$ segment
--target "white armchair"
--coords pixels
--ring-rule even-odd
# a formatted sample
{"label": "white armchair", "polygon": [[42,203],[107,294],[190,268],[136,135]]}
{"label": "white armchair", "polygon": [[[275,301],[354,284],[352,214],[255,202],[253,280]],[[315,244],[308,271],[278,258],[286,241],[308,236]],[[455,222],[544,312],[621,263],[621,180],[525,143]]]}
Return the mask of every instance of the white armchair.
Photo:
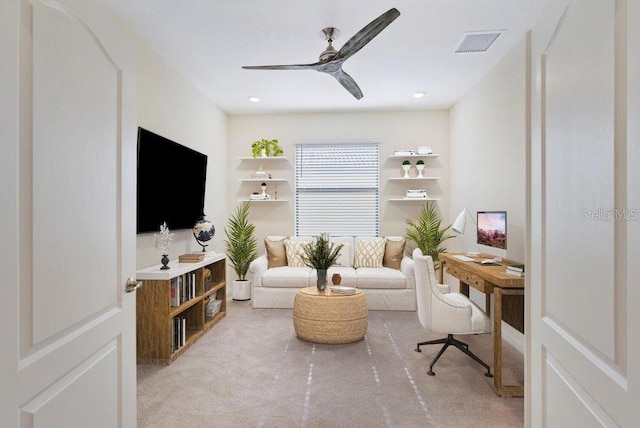
{"label": "white armchair", "polygon": [[439,358],[450,345],[455,346],[487,369],[486,377],[493,377],[490,367],[470,351],[468,344],[455,339],[452,335],[486,333],[491,332],[490,319],[480,308],[464,295],[459,293],[451,293],[448,285],[438,284],[432,258],[424,255],[418,248],[413,253],[416,287],[418,317],[423,327],[437,333],[447,333],[447,338],[418,343],[415,352],[421,352],[422,345],[440,344],[444,345],[430,364],[428,375],[434,376],[433,367]]}

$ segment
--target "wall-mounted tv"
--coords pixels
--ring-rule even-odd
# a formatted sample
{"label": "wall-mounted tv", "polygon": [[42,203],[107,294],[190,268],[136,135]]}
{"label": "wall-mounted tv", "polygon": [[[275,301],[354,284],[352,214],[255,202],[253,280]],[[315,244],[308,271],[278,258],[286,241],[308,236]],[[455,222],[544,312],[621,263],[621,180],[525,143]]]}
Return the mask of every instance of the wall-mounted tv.
{"label": "wall-mounted tv", "polygon": [[161,224],[165,221],[170,230],[190,229],[203,214],[206,178],[207,156],[145,129],[139,127],[137,153],[137,233],[158,232]]}
{"label": "wall-mounted tv", "polygon": [[507,248],[507,215],[506,211],[479,211],[477,214],[477,244],[485,245],[506,250]]}

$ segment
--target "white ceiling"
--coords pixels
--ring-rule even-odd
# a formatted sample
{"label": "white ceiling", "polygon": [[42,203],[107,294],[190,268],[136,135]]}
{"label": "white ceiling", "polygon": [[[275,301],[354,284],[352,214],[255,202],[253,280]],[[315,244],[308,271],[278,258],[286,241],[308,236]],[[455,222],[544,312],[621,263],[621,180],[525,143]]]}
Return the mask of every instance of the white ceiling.
{"label": "white ceiling", "polygon": [[[278,1],[242,0],[93,0],[111,10],[114,16],[225,111],[232,114],[280,112],[301,112],[449,108],[521,40],[534,22],[546,0],[282,0]],[[397,8],[402,15],[344,64],[343,69],[354,78],[365,95],[358,101],[331,76],[311,70],[281,71],[243,70],[242,65],[314,63],[327,44],[320,34],[322,28],[332,26],[341,30],[341,36],[333,43],[337,49],[365,25],[392,7]],[[506,30],[485,54],[452,54],[465,32]],[[426,91],[426,96],[419,99],[412,97],[416,91]],[[259,96],[261,103],[248,102],[248,96]]]}

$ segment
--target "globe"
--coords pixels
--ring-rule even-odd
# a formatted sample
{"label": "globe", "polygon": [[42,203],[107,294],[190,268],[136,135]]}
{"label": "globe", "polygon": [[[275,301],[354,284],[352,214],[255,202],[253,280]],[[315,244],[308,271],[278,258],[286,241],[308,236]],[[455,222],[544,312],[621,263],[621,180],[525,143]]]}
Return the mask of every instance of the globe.
{"label": "globe", "polygon": [[214,237],[215,233],[215,228],[213,224],[203,216],[196,223],[193,228],[193,234],[198,244],[202,246],[202,251],[205,252],[206,242],[210,241]]}

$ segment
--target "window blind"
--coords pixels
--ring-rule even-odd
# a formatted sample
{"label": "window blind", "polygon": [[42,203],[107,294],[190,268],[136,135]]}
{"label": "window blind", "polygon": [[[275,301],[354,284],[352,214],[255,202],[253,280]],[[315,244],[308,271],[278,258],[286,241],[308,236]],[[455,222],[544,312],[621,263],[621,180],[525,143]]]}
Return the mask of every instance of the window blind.
{"label": "window blind", "polygon": [[314,236],[324,232],[334,236],[379,236],[379,143],[326,143],[296,144],[295,163],[295,216],[297,236]]}

